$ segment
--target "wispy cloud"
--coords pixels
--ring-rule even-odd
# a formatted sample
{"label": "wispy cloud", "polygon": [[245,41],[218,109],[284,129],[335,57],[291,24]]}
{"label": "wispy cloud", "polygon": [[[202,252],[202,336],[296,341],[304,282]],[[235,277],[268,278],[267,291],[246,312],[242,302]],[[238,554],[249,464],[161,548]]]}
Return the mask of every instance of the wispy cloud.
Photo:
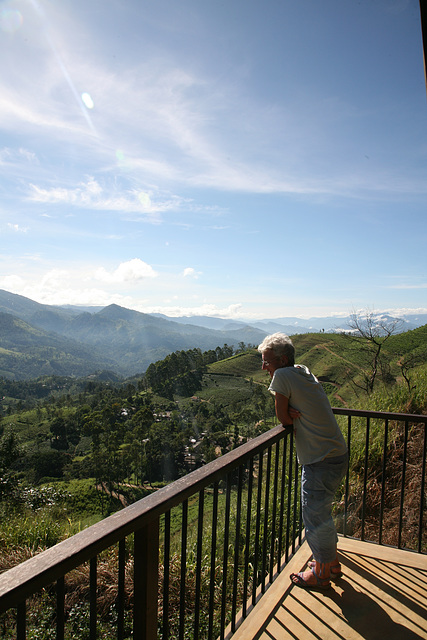
{"label": "wispy cloud", "polygon": [[38,158],[34,152],[27,149],[21,147],[17,149],[13,148],[5,147],[2,149],[0,149],[0,164],[10,164],[21,163],[23,160],[29,163],[34,164],[39,164]]}
{"label": "wispy cloud", "polygon": [[[31,39],[24,50],[28,56],[17,56],[21,80],[18,85],[10,75],[0,95],[0,123],[15,129],[35,130],[61,153],[61,144],[65,139],[72,144],[85,163],[91,158],[100,168],[113,173],[130,171],[144,175],[145,180],[248,193],[343,194],[361,197],[364,190],[381,192],[391,187],[397,192],[420,191],[419,181],[383,171],[382,176],[341,161],[332,166],[333,151],[327,164],[328,180],[325,175],[323,150],[326,141],[332,152],[336,143],[333,123],[339,120],[353,125],[356,119],[355,107],[346,103],[328,100],[317,104],[316,110],[307,105],[299,112],[272,105],[267,99],[254,101],[249,94],[237,89],[230,81],[215,82],[207,73],[175,61],[171,53],[164,49],[161,56],[151,54],[149,63],[138,62],[124,70],[108,68],[90,45],[91,37],[82,24],[76,29],[47,29],[44,15],[43,29],[33,29]],[[171,202],[141,203],[137,194],[127,193],[97,201],[87,197],[89,185],[67,193],[62,189],[48,190],[34,184],[34,197],[46,202],[63,200],[72,205],[142,212],[162,211]],[[84,42],[84,46],[75,46],[76,33]],[[37,74],[28,73],[28,65],[37,67]],[[16,39],[13,50],[17,54],[20,40]],[[40,15],[33,17],[35,27],[40,21]],[[65,23],[66,16],[62,15],[57,24]],[[92,101],[87,109],[87,95]]]}
{"label": "wispy cloud", "polygon": [[15,223],[7,223],[7,227],[12,230],[19,233],[25,233],[28,231],[28,227],[21,227],[19,224]]}
{"label": "wispy cloud", "polygon": [[79,184],[74,188],[56,187],[44,188],[34,184],[29,185],[28,201],[56,205],[67,205],[88,210],[106,211],[115,211],[121,213],[135,213],[144,214],[150,222],[157,223],[161,219],[156,215],[162,212],[179,209],[186,200],[177,196],[171,195],[167,198],[163,198],[156,193],[135,189],[121,191],[115,186],[111,189],[104,187],[91,176],[86,181]]}
{"label": "wispy cloud", "polygon": [[418,284],[402,284],[390,285],[388,288],[392,289],[409,290],[423,289],[427,289],[427,283],[420,283]]}

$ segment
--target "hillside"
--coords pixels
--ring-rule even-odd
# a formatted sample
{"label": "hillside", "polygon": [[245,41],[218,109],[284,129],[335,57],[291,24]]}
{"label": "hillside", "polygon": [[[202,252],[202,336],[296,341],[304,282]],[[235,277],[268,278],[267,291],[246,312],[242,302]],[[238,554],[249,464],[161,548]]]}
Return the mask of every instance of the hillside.
{"label": "hillside", "polygon": [[[357,345],[341,333],[322,331],[314,334],[308,327],[303,334],[304,325],[295,318],[282,318],[275,321],[262,321],[251,325],[234,321],[204,317],[171,319],[159,314],[151,315],[124,308],[114,304],[103,308],[58,307],[40,304],[24,297],[0,290],[0,375],[17,380],[29,379],[44,375],[84,376],[102,370],[110,370],[124,378],[143,374],[149,365],[176,351],[198,348],[204,351],[227,344],[235,348],[241,344],[258,345],[269,331],[286,331],[293,336],[299,359],[316,372],[323,382],[341,389],[363,375],[365,364],[364,355]],[[402,374],[399,358],[409,350],[418,350],[414,357],[423,358],[425,338],[425,326],[396,335],[384,348],[394,363],[389,374],[395,378]],[[255,380],[262,379],[262,371],[252,373]],[[424,316],[413,316],[413,322],[421,322]],[[310,319],[313,326],[323,319]],[[324,319],[326,328],[333,319]],[[412,326],[408,319],[404,327]]]}
{"label": "hillside", "polygon": [[116,363],[105,355],[93,348],[78,343],[70,339],[39,329],[12,315],[0,312],[0,376],[12,379],[30,379],[45,375],[84,376],[100,369],[106,369],[114,367]]}
{"label": "hillside", "polygon": [[[317,376],[329,397],[332,405],[351,407],[361,406],[366,409],[373,402],[379,402],[381,407],[381,400],[376,397],[370,399],[358,386],[369,364],[370,353],[361,348],[360,343],[343,334],[307,334],[291,336],[296,350],[296,361],[305,365]],[[408,365],[407,377],[414,380],[418,377],[425,381],[427,377],[427,324],[414,330],[393,336],[385,343],[383,364],[386,380],[380,375],[376,387],[379,397],[384,396],[383,410],[399,410],[386,406],[389,401],[385,399],[385,394],[406,385],[402,373],[402,364],[407,361]],[[248,380],[268,386],[269,382],[269,375],[261,369],[261,356],[255,349],[209,365],[208,372],[216,376],[217,386],[221,385],[221,376],[241,376]],[[420,412],[427,410],[426,402],[421,398],[416,401],[418,408],[413,410]],[[425,383],[421,385],[419,391],[421,396]],[[216,396],[221,395],[217,389]]]}
{"label": "hillside", "polygon": [[111,305],[93,313],[87,312],[77,313],[75,309],[65,309],[39,304],[24,297],[0,291],[0,375],[15,379],[27,379],[54,373],[61,375],[86,375],[101,369],[110,369],[124,377],[143,373],[151,363],[161,359],[173,351],[190,349],[196,346],[203,350],[213,349],[224,344],[237,347],[240,342],[256,344],[262,340],[265,334],[257,329],[245,326],[228,330],[215,330],[189,324],[182,324],[123,308],[117,305]]}

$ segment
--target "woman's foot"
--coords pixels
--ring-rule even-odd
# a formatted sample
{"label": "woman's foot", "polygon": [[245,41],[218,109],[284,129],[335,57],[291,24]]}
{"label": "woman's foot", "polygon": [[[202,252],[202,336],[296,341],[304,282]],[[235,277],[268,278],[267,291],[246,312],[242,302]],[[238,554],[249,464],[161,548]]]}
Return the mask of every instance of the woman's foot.
{"label": "woman's foot", "polygon": [[329,589],[331,585],[329,578],[320,578],[316,573],[314,566],[311,570],[303,572],[297,573],[293,573],[289,576],[291,580],[294,585],[302,588],[314,590],[324,590]]}
{"label": "woman's foot", "polygon": [[[343,576],[342,571],[341,564],[338,562],[334,563],[330,563],[330,578],[334,580],[338,579]],[[307,566],[311,569],[315,569],[316,562],[314,561],[310,561]]]}

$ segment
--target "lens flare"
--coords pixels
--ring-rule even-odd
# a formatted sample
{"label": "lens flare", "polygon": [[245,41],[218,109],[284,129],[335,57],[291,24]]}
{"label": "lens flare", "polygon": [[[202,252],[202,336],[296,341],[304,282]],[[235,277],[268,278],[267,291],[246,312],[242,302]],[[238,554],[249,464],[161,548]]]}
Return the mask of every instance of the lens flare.
{"label": "lens flare", "polygon": [[23,17],[19,10],[4,9],[0,11],[0,30],[11,34],[15,32],[22,26],[23,22]]}
{"label": "lens flare", "polygon": [[87,108],[89,109],[93,109],[94,107],[94,103],[89,93],[84,92],[81,96],[82,101]]}
{"label": "lens flare", "polygon": [[139,192],[138,194],[138,198],[142,206],[147,210],[151,208],[151,200],[150,195],[144,192]]}

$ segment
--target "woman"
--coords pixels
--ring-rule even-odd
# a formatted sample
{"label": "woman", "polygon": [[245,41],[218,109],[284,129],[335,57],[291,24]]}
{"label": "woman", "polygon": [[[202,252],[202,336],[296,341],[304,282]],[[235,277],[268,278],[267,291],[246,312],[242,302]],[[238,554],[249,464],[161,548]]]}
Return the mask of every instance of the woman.
{"label": "woman", "polygon": [[337,537],[336,530],[332,517],[332,506],[335,494],[346,472],[348,464],[348,454],[346,444],[333,413],[328,399],[321,385],[313,374],[303,365],[294,365],[295,350],[289,337],[282,333],[275,333],[265,338],[258,348],[262,355],[262,367],[270,373],[271,381],[269,389],[274,395],[276,415],[281,424],[294,426],[296,450],[299,463],[302,467],[301,484],[302,506],[302,514],[307,541],[313,554],[313,561],[309,564],[310,570],[290,575],[292,582],[297,586],[310,589],[326,589],[330,587],[330,579],[341,576],[341,567],[337,557]]}

